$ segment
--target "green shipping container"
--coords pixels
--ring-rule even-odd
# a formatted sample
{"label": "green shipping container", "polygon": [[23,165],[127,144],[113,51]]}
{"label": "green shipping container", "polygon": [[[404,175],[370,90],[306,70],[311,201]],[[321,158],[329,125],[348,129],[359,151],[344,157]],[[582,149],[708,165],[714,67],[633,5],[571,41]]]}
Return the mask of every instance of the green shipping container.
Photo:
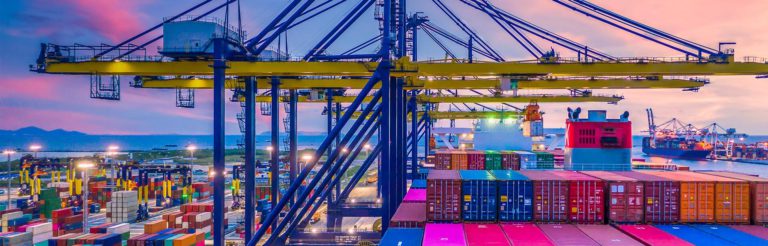
{"label": "green shipping container", "polygon": [[554,168],[554,164],[555,160],[554,158],[554,154],[546,152],[532,152],[536,154],[537,160],[537,167],[541,169],[550,169]]}
{"label": "green shipping container", "polygon": [[485,170],[502,170],[502,154],[496,151],[486,151],[485,154]]}

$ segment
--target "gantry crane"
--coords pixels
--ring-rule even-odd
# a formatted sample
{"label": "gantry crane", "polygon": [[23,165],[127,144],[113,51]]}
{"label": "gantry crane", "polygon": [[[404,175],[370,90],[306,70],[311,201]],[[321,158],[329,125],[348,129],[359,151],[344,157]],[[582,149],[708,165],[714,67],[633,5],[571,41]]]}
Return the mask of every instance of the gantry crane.
{"label": "gantry crane", "polygon": [[[648,26],[583,0],[554,0],[559,4],[601,22],[681,53],[682,58],[618,57],[566,38],[521,18],[485,0],[460,0],[447,4],[442,0],[431,1],[461,33],[454,35],[408,4],[407,0],[356,0],[343,4],[344,0],[293,0],[256,34],[247,38],[241,27],[229,28],[229,6],[238,0],[226,0],[193,18],[179,19],[214,2],[206,0],[115,46],[88,46],[89,57],[81,58],[83,47],[43,44],[37,63],[29,68],[37,73],[90,75],[94,98],[119,99],[119,76],[139,76],[133,84],[140,88],[197,89],[214,88],[214,169],[217,174],[224,174],[224,92],[226,85],[235,85],[243,94],[245,135],[246,237],[248,246],[261,242],[271,244],[298,243],[307,238],[299,229],[323,201],[331,201],[345,213],[357,216],[381,216],[384,231],[405,192],[407,174],[416,170],[406,168],[407,162],[416,163],[419,134],[429,136],[432,112],[442,100],[490,103],[507,102],[517,96],[517,90],[527,88],[570,89],[572,94],[603,88],[678,88],[693,90],[709,82],[697,76],[738,75],[756,75],[762,77],[768,74],[768,64],[765,59],[749,57],[737,62],[730,42],[722,42],[717,49],[698,44]],[[271,109],[277,109],[284,89],[291,90],[289,122],[297,121],[295,106],[300,100],[295,90],[355,88],[357,94],[329,130],[328,136],[300,171],[297,166],[295,124],[290,127],[291,185],[279,200],[273,196],[271,213],[264,218],[265,225],[253,234],[253,183],[255,106],[257,89],[270,90]],[[133,56],[164,36],[149,36],[150,32],[179,21],[205,21],[204,17],[225,8],[224,34],[207,41],[192,53],[164,48],[160,57]],[[373,207],[355,207],[345,203],[346,190],[338,192],[341,177],[362,149],[372,150],[364,163],[380,159],[381,204]],[[344,7],[352,8],[301,58],[293,61],[281,50],[270,52],[269,47],[284,40],[287,31],[331,10]],[[509,61],[453,10],[458,6],[490,19],[534,59]],[[378,27],[377,34],[342,52],[333,52],[332,45],[372,7]],[[224,175],[215,175],[214,180],[214,245],[223,246]],[[462,90],[483,89],[495,90],[491,95],[465,99],[460,96],[441,98],[434,90]],[[424,60],[417,44],[425,44],[424,40],[431,41],[445,54],[446,59]],[[272,114],[272,145],[278,150],[279,114]],[[271,170],[277,173],[280,152],[272,151]],[[367,234],[360,232],[355,239],[376,241],[378,233]],[[379,132],[379,144],[368,144],[368,136]],[[329,231],[329,238],[346,238],[337,231]],[[150,41],[132,46],[139,37],[148,37]],[[457,46],[466,51],[465,55],[450,49]],[[272,184],[277,184],[278,175],[272,175]],[[548,49],[542,49],[542,42],[552,46]],[[268,227],[273,233],[264,238]],[[298,191],[303,182],[307,189]],[[326,165],[317,165],[321,158]],[[101,76],[112,77],[104,81]]]}

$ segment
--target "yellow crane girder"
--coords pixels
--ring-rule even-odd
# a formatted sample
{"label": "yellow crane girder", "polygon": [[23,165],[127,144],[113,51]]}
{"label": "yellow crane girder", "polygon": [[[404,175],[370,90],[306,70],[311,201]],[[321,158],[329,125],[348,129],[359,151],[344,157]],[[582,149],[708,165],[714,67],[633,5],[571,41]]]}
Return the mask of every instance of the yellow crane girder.
{"label": "yellow crane girder", "polygon": [[[518,89],[671,89],[696,88],[704,86],[707,82],[690,79],[637,79],[626,77],[624,78],[608,78],[592,79],[588,78],[570,79],[556,79],[522,80],[516,81]],[[409,76],[406,82],[406,88],[434,89],[499,89],[501,85],[500,79],[444,80],[437,80],[413,79]],[[294,78],[281,78],[280,89],[317,89],[322,88],[345,89],[362,89],[369,79],[359,78],[298,79]],[[212,89],[214,80],[207,78],[197,78],[153,79],[146,76],[142,81],[142,88],[165,89],[183,88],[188,89]],[[267,78],[257,79],[257,89],[271,89],[271,84]],[[238,85],[238,79],[227,79],[226,88],[233,89]],[[377,84],[374,88],[379,88],[381,84]]]}
{"label": "yellow crane girder", "polygon": [[[457,97],[447,96],[425,96],[421,95],[417,97],[417,101],[421,103],[528,103],[535,99],[539,103],[569,103],[592,102],[597,102],[616,103],[623,99],[621,97],[607,96],[580,96],[558,95],[533,95],[511,96],[500,96],[496,97],[490,96],[485,97],[481,96],[461,96]],[[350,103],[357,97],[353,96],[333,96],[332,100],[335,102],[346,103]],[[327,103],[327,99],[310,100],[310,98],[305,96],[299,96],[297,100],[300,103]],[[272,102],[272,96],[256,96],[256,102]],[[288,97],[284,96],[277,97],[280,102],[288,102]],[[367,96],[363,102],[370,102],[373,96]],[[244,97],[240,97],[240,101],[245,101]]]}
{"label": "yellow crane girder", "polygon": [[[520,116],[520,113],[513,111],[469,111],[465,112],[461,111],[430,111],[428,114],[430,118],[434,120],[447,119],[482,119],[486,118],[491,119],[499,119],[516,118]],[[360,117],[360,112],[355,112],[352,117],[356,119]],[[418,112],[417,116],[420,117],[422,116],[424,112]],[[408,114],[406,118],[410,118],[410,114]]]}
{"label": "yellow crane girder", "polygon": [[[749,62],[703,63],[678,61],[674,62],[657,62],[640,59],[617,61],[581,63],[572,62],[568,63],[485,62],[471,63],[444,63],[410,62],[408,56],[394,62],[390,75],[395,77],[412,76],[490,76],[529,75],[572,76],[636,76],[687,75],[755,75],[768,74],[768,63]],[[138,75],[143,76],[196,75],[212,75],[211,61],[108,61],[62,62],[48,60],[42,72],[56,74]],[[229,61],[226,73],[230,75],[243,76],[371,76],[378,65],[377,62],[268,62]]]}

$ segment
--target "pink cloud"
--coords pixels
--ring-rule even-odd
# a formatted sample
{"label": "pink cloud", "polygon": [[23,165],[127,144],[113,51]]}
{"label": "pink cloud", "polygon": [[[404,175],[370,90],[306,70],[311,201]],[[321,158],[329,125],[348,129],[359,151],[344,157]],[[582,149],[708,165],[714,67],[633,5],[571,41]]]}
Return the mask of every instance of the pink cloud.
{"label": "pink cloud", "polygon": [[0,97],[15,98],[28,98],[49,100],[58,97],[57,93],[57,85],[64,77],[55,77],[47,76],[49,77],[35,76],[37,77],[17,78],[11,78],[7,77],[0,80],[0,82],[3,86],[3,90],[0,90]]}
{"label": "pink cloud", "polygon": [[145,24],[141,21],[141,13],[140,9],[146,2],[142,1],[107,0],[64,0],[60,3],[71,7],[73,12],[81,18],[80,24],[86,27],[94,30],[101,35],[107,38],[112,42],[119,42],[130,36],[137,34],[146,28]]}

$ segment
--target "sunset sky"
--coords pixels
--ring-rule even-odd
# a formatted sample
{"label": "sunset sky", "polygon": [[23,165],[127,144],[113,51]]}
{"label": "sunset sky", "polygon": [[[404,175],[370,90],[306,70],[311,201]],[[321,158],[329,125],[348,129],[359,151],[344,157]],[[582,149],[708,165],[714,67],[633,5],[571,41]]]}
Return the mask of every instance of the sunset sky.
{"label": "sunset sky", "polygon": [[[28,66],[36,61],[41,41],[59,44],[116,44],[201,1],[117,0],[16,0],[4,2],[0,17],[0,129],[15,129],[28,126],[36,126],[50,130],[60,128],[95,134],[211,134],[212,94],[205,90],[197,91],[195,109],[175,108],[174,90],[135,89],[128,86],[129,77],[123,78],[121,102],[89,99],[89,77],[37,74],[28,71]],[[675,117],[699,126],[714,122],[754,135],[768,135],[768,79],[757,80],[752,76],[732,76],[728,77],[711,77],[712,83],[696,93],[677,90],[600,91],[596,93],[624,95],[626,99],[617,105],[597,104],[582,104],[584,109],[608,109],[613,117],[626,110],[630,112],[637,133],[646,128],[645,108],[654,108],[658,122]],[[768,57],[768,0],[723,1],[719,0],[593,0],[597,4],[649,25],[716,49],[718,41],[737,41],[736,52],[737,60],[744,56]],[[618,57],[643,56],[669,57],[682,55],[672,50],[652,43],[574,12],[552,1],[542,0],[497,0],[493,2],[510,12],[538,25],[599,50]],[[445,2],[507,59],[530,59],[519,46],[490,19],[454,0]],[[303,56],[357,1],[348,1],[332,11],[289,32],[291,56]],[[243,25],[250,35],[256,34],[289,2],[284,0],[242,0]],[[344,51],[354,45],[370,38],[378,31],[371,9],[330,49],[331,53]],[[325,131],[321,105],[300,105],[299,131]],[[410,1],[409,13],[422,11],[437,25],[458,34],[458,29],[429,1]],[[567,104],[549,104],[544,106],[546,127],[563,127]],[[419,46],[421,59],[444,57],[434,43],[423,35]],[[239,133],[234,114],[240,111],[238,104],[227,103],[227,133]],[[268,130],[269,117],[259,115],[257,126],[259,132]],[[154,53],[163,43],[159,42],[149,46],[148,52]],[[548,49],[552,44],[538,41],[540,47]],[[459,55],[467,52],[455,47],[453,51]]]}

